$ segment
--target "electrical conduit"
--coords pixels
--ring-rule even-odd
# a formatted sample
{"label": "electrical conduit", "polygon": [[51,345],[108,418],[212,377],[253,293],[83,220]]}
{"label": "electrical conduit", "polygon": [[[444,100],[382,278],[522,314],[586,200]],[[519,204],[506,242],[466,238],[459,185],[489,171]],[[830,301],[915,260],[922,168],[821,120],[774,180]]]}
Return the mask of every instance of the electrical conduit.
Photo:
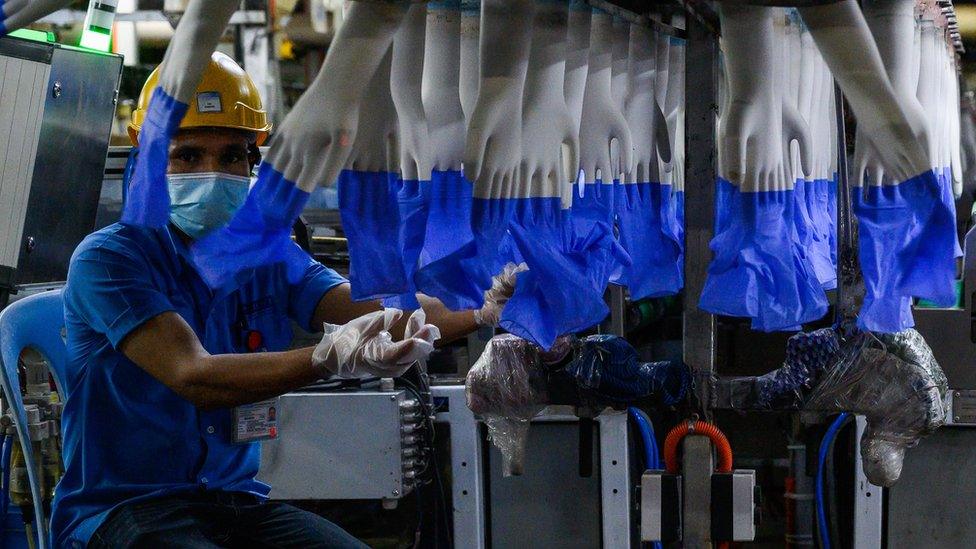
{"label": "electrical conduit", "polygon": [[[716,451],[718,462],[715,472],[724,473],[732,473],[733,457],[732,450],[727,438],[717,426],[701,420],[683,422],[672,428],[665,439],[664,452],[665,465],[668,473],[677,474],[680,470],[680,463],[678,457],[678,449],[681,442],[686,436],[704,436],[710,439]],[[719,549],[728,549],[729,542],[724,541],[716,543]]]}

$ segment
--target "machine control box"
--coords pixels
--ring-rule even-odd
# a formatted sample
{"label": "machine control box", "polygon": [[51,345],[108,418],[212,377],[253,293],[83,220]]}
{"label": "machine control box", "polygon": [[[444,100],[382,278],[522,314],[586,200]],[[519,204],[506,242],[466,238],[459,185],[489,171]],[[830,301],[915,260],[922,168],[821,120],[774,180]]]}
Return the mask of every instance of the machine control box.
{"label": "machine control box", "polygon": [[711,501],[712,516],[711,523],[713,539],[719,541],[751,541],[755,539],[757,518],[756,509],[757,494],[755,470],[736,470],[730,473],[716,473],[712,475]]}
{"label": "machine control box", "polygon": [[672,474],[659,470],[648,470],[642,475],[640,487],[640,495],[641,511],[640,516],[641,540],[647,542],[654,541],[667,542],[680,541],[682,532],[682,492],[681,475]]}
{"label": "machine control box", "polygon": [[79,243],[93,230],[122,70],[122,56],[67,47],[41,39],[46,34],[20,30],[17,36],[0,37],[0,182],[0,281],[0,296],[15,286],[65,280],[70,256]]}
{"label": "machine control box", "polygon": [[422,465],[418,460],[419,452],[417,431],[421,428],[420,406],[416,399],[404,390],[383,391],[361,390],[338,392],[295,392],[280,396],[276,412],[278,431],[278,438],[262,442],[261,463],[257,479],[271,486],[270,499],[289,500],[350,500],[354,499],[397,500],[410,493]]}

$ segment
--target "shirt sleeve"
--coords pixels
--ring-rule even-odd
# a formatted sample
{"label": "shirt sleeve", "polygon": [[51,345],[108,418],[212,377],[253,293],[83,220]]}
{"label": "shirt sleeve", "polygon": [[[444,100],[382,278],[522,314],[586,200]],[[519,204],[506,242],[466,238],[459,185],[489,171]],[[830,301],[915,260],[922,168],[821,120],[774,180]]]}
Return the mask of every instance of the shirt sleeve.
{"label": "shirt sleeve", "polygon": [[116,350],[125,337],[148,320],[164,312],[175,310],[167,295],[154,286],[149,265],[146,260],[131,250],[99,246],[80,250],[71,261],[66,289],[66,306],[70,306],[96,331],[105,335]]}
{"label": "shirt sleeve", "polygon": [[323,296],[335,287],[348,281],[335,271],[308,257],[308,262],[303,276],[298,282],[290,286],[289,299],[289,316],[305,330],[314,333],[321,331],[321,326],[311,326],[315,311]]}

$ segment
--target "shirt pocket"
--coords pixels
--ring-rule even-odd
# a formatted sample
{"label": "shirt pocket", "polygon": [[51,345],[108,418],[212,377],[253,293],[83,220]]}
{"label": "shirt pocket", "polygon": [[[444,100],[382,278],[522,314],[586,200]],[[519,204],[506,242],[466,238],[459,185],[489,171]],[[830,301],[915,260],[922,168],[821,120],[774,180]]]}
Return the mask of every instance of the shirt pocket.
{"label": "shirt pocket", "polygon": [[291,322],[284,310],[272,302],[245,310],[243,317],[245,321],[241,327],[241,336],[242,350],[246,352],[282,351],[288,349],[293,336]]}

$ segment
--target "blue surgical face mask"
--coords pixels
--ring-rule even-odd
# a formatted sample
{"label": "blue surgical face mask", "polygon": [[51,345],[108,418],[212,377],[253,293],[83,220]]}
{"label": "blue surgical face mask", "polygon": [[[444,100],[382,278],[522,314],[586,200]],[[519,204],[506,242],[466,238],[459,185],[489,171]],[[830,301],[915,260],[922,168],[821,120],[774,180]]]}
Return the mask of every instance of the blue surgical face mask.
{"label": "blue surgical face mask", "polygon": [[227,224],[233,215],[243,204],[247,195],[250,181],[247,176],[238,176],[217,172],[168,174],[167,179],[171,205],[169,220],[191,238],[198,239],[210,232]]}

